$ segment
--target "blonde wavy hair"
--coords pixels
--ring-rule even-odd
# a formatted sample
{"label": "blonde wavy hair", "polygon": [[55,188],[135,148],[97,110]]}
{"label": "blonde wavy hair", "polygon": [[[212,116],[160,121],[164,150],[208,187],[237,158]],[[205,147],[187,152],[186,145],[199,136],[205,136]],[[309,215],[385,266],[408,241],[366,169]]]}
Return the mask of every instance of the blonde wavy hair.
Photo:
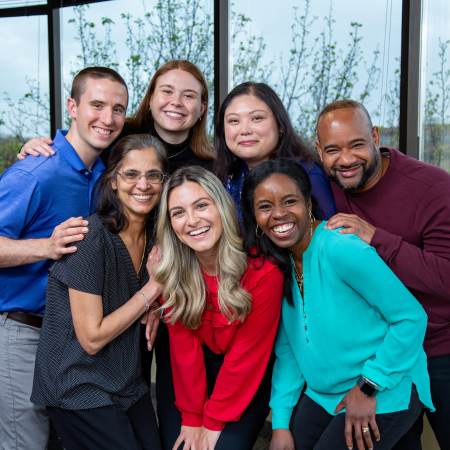
{"label": "blonde wavy hair", "polygon": [[168,209],[169,198],[172,191],[187,182],[196,182],[211,196],[218,208],[223,227],[223,233],[219,241],[216,264],[219,281],[218,300],[221,312],[229,322],[244,318],[251,310],[251,296],[239,283],[247,268],[247,260],[240,235],[237,215],[234,203],[217,177],[207,170],[198,166],[191,166],[178,169],[171,177],[164,188],[161,198],[159,216],[157,224],[157,240],[162,248],[163,257],[161,263],[154,272],[155,280],[164,286],[162,295],[164,300],[163,308],[170,311],[165,317],[168,322],[173,324],[178,321],[191,330],[197,328],[201,325],[201,317],[206,305],[206,296],[207,286],[198,260],[194,250],[179,240],[172,227]]}

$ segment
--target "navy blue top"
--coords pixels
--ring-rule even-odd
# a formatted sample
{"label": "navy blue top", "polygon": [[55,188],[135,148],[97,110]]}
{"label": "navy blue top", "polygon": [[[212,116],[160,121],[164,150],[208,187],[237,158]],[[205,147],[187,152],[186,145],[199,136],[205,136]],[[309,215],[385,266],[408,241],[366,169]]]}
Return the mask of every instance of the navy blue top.
{"label": "navy blue top", "polygon": [[[65,137],[68,131],[58,130],[52,146],[56,153],[53,157],[47,158],[43,156],[27,158],[17,162],[0,177],[0,235],[12,239],[37,239],[50,237],[55,227],[71,217],[90,216],[96,209],[96,187],[106,168],[98,157],[92,169],[88,170],[72,146]],[[43,314],[45,309],[45,297],[47,281],[47,272],[50,266],[51,260],[45,260],[36,263],[0,269],[0,311],[21,311]]]}
{"label": "navy blue top", "polygon": [[[331,189],[329,181],[319,166],[313,163],[309,163],[299,162],[307,172],[310,178],[311,184],[311,193],[317,201],[320,209],[316,218],[319,220],[327,220],[336,214],[336,210],[334,198]],[[235,202],[239,220],[242,223],[241,204],[241,198],[243,183],[246,176],[249,172],[249,169],[246,163],[242,162],[240,173],[240,175],[234,179],[232,175],[229,176],[225,184],[226,189],[230,194]]]}

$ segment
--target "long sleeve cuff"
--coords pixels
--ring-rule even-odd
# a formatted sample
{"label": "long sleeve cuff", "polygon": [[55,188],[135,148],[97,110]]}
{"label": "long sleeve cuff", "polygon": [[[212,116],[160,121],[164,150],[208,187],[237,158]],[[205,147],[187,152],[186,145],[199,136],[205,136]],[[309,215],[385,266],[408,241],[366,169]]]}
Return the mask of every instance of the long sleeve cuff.
{"label": "long sleeve cuff", "polygon": [[184,426],[197,427],[201,427],[203,423],[203,416],[201,415],[196,414],[183,411],[182,414],[182,425]]}
{"label": "long sleeve cuff", "polygon": [[289,429],[290,420],[293,412],[293,408],[278,408],[272,410],[272,429]]}
{"label": "long sleeve cuff", "polygon": [[212,431],[222,431],[226,424],[226,422],[222,422],[212,418],[205,415],[203,417],[203,423],[202,423],[204,427],[205,428]]}

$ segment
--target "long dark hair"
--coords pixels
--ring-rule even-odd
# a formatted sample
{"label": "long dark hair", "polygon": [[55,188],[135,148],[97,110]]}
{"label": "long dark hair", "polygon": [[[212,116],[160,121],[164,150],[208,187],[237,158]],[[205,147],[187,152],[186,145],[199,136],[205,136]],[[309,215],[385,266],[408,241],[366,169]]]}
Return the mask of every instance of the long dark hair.
{"label": "long dark hair", "polygon": [[307,202],[310,198],[312,202],[312,213],[317,216],[318,210],[317,202],[311,194],[311,183],[308,175],[305,169],[294,160],[287,158],[280,158],[261,163],[251,170],[244,181],[241,200],[242,214],[244,230],[244,248],[249,257],[256,258],[262,256],[268,258],[271,262],[275,263],[284,275],[284,294],[289,305],[293,306],[292,285],[292,266],[288,250],[280,248],[264,234],[261,238],[257,238],[255,232],[257,225],[254,208],[254,201],[255,191],[259,184],[269,177],[274,174],[281,174],[285,175],[294,181]]}
{"label": "long dark hair", "polygon": [[242,163],[242,159],[234,155],[227,147],[225,137],[225,111],[234,99],[246,95],[252,95],[267,104],[274,116],[278,126],[282,131],[277,147],[270,156],[270,159],[277,159],[281,157],[286,157],[291,158],[297,161],[321,164],[318,155],[306,146],[293,128],[288,114],[282,102],[274,90],[265,83],[245,82],[235,87],[226,97],[220,108],[216,119],[214,144],[216,152],[215,165],[215,173],[222,182],[225,182],[229,175],[233,175],[234,178],[239,175],[239,170]]}
{"label": "long dark hair", "polygon": [[128,153],[133,150],[144,150],[150,148],[155,150],[158,160],[161,165],[163,174],[168,171],[168,163],[167,154],[163,144],[155,137],[146,134],[144,135],[131,135],[123,138],[113,147],[110,155],[108,168],[100,184],[100,195],[96,211],[102,222],[111,232],[117,234],[127,225],[127,218],[123,210],[122,203],[118,197],[116,192],[112,187],[111,181],[116,178],[122,164]]}

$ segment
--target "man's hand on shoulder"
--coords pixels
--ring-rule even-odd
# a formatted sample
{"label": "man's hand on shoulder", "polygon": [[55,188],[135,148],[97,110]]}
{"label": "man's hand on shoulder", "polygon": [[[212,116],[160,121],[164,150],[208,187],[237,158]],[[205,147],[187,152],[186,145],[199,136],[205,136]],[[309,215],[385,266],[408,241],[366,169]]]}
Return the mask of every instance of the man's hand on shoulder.
{"label": "man's hand on shoulder", "polygon": [[372,239],[375,232],[376,228],[356,215],[339,213],[334,216],[328,220],[324,228],[331,230],[344,227],[345,229],[339,231],[340,234],[354,234],[358,236],[363,241],[370,245]]}
{"label": "man's hand on shoulder", "polygon": [[45,252],[47,259],[60,260],[65,254],[74,253],[77,249],[75,246],[67,247],[68,244],[80,241],[84,238],[84,234],[88,232],[88,221],[84,220],[82,216],[75,218],[71,218],[62,223],[55,228],[50,238],[44,240]]}

